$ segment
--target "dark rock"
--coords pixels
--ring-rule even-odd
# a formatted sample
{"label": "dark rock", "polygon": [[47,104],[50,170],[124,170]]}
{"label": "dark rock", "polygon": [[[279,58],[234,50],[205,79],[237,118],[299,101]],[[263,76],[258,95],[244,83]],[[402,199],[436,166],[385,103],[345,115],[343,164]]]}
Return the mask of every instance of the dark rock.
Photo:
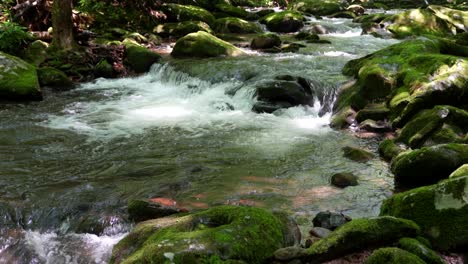
{"label": "dark rock", "polygon": [[368,120],[365,120],[359,124],[359,129],[364,131],[380,133],[388,132],[392,131],[391,125],[386,122],[382,121],[375,121],[370,119],[366,119]]}
{"label": "dark rock", "polygon": [[399,154],[404,151],[404,149],[397,145],[394,141],[390,139],[385,139],[387,140],[382,141],[379,146],[379,153],[382,158],[388,161],[390,161]]}
{"label": "dark rock", "polygon": [[398,243],[398,247],[411,253],[417,256],[428,264],[444,264],[445,262],[438,254],[428,247],[416,239],[412,238],[401,238]]}
{"label": "dark rock", "polygon": [[261,18],[265,16],[269,15],[273,13],[275,13],[275,11],[271,9],[264,9],[262,10],[261,10],[255,13],[259,16],[257,17],[260,17]]}
{"label": "dark rock", "polygon": [[317,34],[313,34],[305,31],[302,31],[294,35],[294,39],[295,38],[299,40],[319,40],[319,36]]}
{"label": "dark rock", "polygon": [[327,237],[331,232],[330,230],[322,227],[313,227],[309,232],[310,235],[315,237],[322,238]]}
{"label": "dark rock", "polygon": [[374,154],[371,153],[371,152],[358,148],[347,146],[346,146],[342,148],[342,149],[344,153],[343,156],[351,160],[358,162],[366,162],[374,158]]}
{"label": "dark rock", "polygon": [[299,259],[307,255],[307,250],[300,247],[285,247],[287,248],[282,248],[275,251],[274,254],[274,258],[277,260],[284,261],[296,259]]}
{"label": "dark rock", "polygon": [[351,220],[350,218],[340,213],[326,211],[324,212],[320,212],[314,217],[313,221],[312,221],[315,227],[320,227],[325,228],[331,230],[333,230],[343,225]]}
{"label": "dark rock", "polygon": [[370,119],[378,121],[379,120],[383,120],[387,118],[390,112],[390,111],[385,105],[379,104],[372,104],[367,106],[363,109],[357,112],[356,119],[358,122],[362,122],[365,120]]}
{"label": "dark rock", "polygon": [[407,251],[398,248],[394,248],[390,247],[391,248],[381,248],[373,252],[371,256],[367,259],[366,264],[401,264],[405,263],[418,264],[425,264],[425,262],[417,256]]}
{"label": "dark rock", "polygon": [[305,20],[304,16],[301,13],[293,11],[283,11],[281,12],[273,13],[262,18],[259,22],[266,24],[267,28],[271,31],[288,33],[289,32],[295,32],[302,28],[304,25],[303,21]]}
{"label": "dark rock", "polygon": [[128,209],[129,217],[137,222],[164,217],[184,211],[174,206],[166,205],[156,202],[140,200],[131,200],[128,205]]}
{"label": "dark rock", "polygon": [[281,45],[281,41],[280,37],[276,34],[270,33],[265,33],[267,34],[262,34],[257,36],[252,39],[251,46],[252,49],[267,49],[275,47],[280,47]]}
{"label": "dark rock", "polygon": [[68,88],[73,84],[72,82],[65,73],[55,68],[51,67],[44,67],[38,69],[37,72],[40,85],[43,86],[57,87]]}
{"label": "dark rock", "polygon": [[307,239],[306,239],[304,247],[307,248],[308,248],[315,243],[321,239],[317,237],[311,237]]}
{"label": "dark rock", "polygon": [[338,174],[334,174],[331,178],[331,184],[335,186],[340,188],[344,188],[350,186],[354,186],[358,185],[358,177],[351,173],[336,173]]}
{"label": "dark rock", "polygon": [[244,54],[241,50],[233,45],[214,36],[206,32],[202,31],[197,31],[199,32],[189,34],[182,38],[177,41],[175,45],[171,54],[174,57],[207,57],[230,56],[238,56]]}
{"label": "dark rock", "polygon": [[111,78],[115,76],[113,66],[105,59],[103,59],[96,65],[94,69],[94,73],[95,77],[98,77]]}
{"label": "dark rock", "polygon": [[152,65],[157,62],[161,59],[160,55],[142,46],[127,43],[125,44],[126,48],[125,54],[126,58],[126,62],[134,72],[138,73],[143,73],[149,71]]}

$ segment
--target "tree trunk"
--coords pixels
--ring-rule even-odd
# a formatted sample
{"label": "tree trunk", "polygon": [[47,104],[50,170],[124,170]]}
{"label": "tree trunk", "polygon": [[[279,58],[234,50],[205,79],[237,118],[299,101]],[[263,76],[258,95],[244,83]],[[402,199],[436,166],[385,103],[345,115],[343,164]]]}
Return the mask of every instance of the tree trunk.
{"label": "tree trunk", "polygon": [[58,49],[63,50],[69,50],[76,49],[77,45],[74,40],[73,33],[72,8],[72,0],[54,0],[53,7],[52,19],[53,25],[53,39],[52,46]]}

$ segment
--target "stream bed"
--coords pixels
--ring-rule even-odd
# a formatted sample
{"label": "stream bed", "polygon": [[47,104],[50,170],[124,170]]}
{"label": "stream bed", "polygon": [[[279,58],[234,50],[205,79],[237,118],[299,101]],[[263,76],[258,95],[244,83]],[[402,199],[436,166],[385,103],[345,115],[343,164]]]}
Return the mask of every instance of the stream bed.
{"label": "stream bed", "polygon": [[[146,74],[135,78],[115,79],[100,79],[65,92],[47,92],[43,101],[28,104],[0,106],[0,263],[107,263],[114,245],[131,229],[132,223],[127,219],[126,206],[129,199],[164,197],[176,200],[183,208],[200,209],[219,204],[242,204],[287,211],[305,228],[310,224],[311,216],[322,210],[340,211],[354,218],[377,215],[382,200],[391,195],[393,180],[386,163],[377,158],[365,163],[356,163],[343,157],[341,148],[346,145],[363,147],[376,152],[377,140],[356,138],[346,132],[332,130],[328,125],[331,115],[323,111],[331,106],[338,87],[349,78],[340,73],[345,63],[397,42],[361,35],[360,26],[346,19],[310,19],[309,24],[320,24],[331,32],[320,37],[331,41],[333,45],[309,44],[297,53],[265,54],[250,51],[248,56],[234,58],[194,59],[178,60],[167,58]],[[257,83],[285,74],[309,78],[316,92],[327,95],[327,100],[312,107],[296,107],[270,114],[258,114],[251,111],[255,101],[253,88]],[[340,189],[330,186],[330,177],[337,172],[352,172],[359,176],[359,186]]]}

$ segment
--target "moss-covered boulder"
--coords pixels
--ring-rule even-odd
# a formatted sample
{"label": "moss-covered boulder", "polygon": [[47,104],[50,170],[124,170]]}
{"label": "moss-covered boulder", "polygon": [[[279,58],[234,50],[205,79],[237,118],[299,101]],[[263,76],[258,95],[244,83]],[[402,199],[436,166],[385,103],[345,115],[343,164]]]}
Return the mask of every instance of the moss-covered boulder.
{"label": "moss-covered boulder", "polygon": [[453,144],[443,144],[430,147],[426,147],[415,150],[403,152],[393,159],[391,166],[391,170],[395,175],[395,185],[402,188],[415,187],[437,183],[440,180],[448,178],[450,174],[463,164],[468,163],[468,145],[452,143]]}
{"label": "moss-covered boulder", "polygon": [[261,34],[253,38],[250,46],[251,46],[252,49],[265,49],[278,48],[280,47],[282,42],[280,38],[277,34],[271,33],[264,33],[266,34]]}
{"label": "moss-covered boulder", "polygon": [[455,27],[459,32],[467,32],[468,30],[468,11],[465,9],[464,11],[436,5],[430,5],[432,6],[428,6],[428,10],[430,10],[434,15],[443,20],[451,26]]}
{"label": "moss-covered boulder", "polygon": [[20,101],[27,100],[38,100],[42,98],[41,91],[39,85],[36,69],[34,66],[14,56],[0,52],[0,96],[1,100],[16,100]]}
{"label": "moss-covered boulder", "polygon": [[206,57],[229,56],[239,56],[245,53],[233,45],[214,36],[206,32],[202,31],[197,31],[199,32],[189,34],[182,38],[177,41],[175,45],[171,54],[174,57]]}
{"label": "moss-covered boulder", "polygon": [[183,21],[185,22],[173,23],[169,23],[161,24],[157,26],[153,29],[153,32],[163,37],[172,37],[179,38],[191,33],[202,31],[212,34],[213,32],[209,25],[207,23],[200,21]]}
{"label": "moss-covered boulder", "polygon": [[348,146],[346,146],[342,148],[343,152],[343,156],[351,160],[358,162],[366,162],[374,158],[374,154],[373,154],[370,152],[359,148]]}
{"label": "moss-covered boulder", "polygon": [[387,248],[381,248],[373,252],[366,261],[365,264],[402,264],[404,263],[425,264],[427,263],[417,256],[405,250],[399,248],[393,247],[389,247]]}
{"label": "moss-covered boulder", "polygon": [[369,119],[378,121],[379,120],[383,120],[388,118],[390,111],[386,106],[385,104],[368,104],[370,105],[366,105],[366,107],[357,112],[356,116],[356,120],[359,122]]}
{"label": "moss-covered boulder", "polygon": [[468,112],[458,108],[450,106],[437,106],[432,109],[428,109],[421,111],[412,118],[401,130],[397,138],[397,142],[402,142],[413,148],[419,148],[417,147],[446,143],[464,143],[464,136],[468,131]]}
{"label": "moss-covered boulder", "polygon": [[74,83],[69,79],[65,73],[55,68],[51,67],[42,67],[44,68],[39,68],[37,71],[39,82],[41,86],[60,87],[67,88]]}
{"label": "moss-covered boulder", "polygon": [[294,11],[281,11],[283,12],[278,12],[270,14],[260,19],[260,23],[266,24],[267,28],[271,31],[288,33],[289,32],[295,32],[299,30],[304,26],[304,22],[305,18],[301,13]]}
{"label": "moss-covered boulder", "polygon": [[311,247],[307,249],[305,254],[301,257],[306,261],[311,261],[314,263],[320,263],[339,258],[351,253],[374,247],[390,245],[403,237],[414,237],[419,233],[420,229],[414,222],[404,219],[392,217],[374,217],[376,218],[356,219],[351,221],[340,227],[331,233],[326,237],[314,243]]}
{"label": "moss-covered boulder", "polygon": [[440,249],[445,250],[457,248],[461,249],[465,249],[468,244],[468,221],[466,221],[468,214],[468,176],[445,180],[435,185],[422,187],[393,195],[382,203],[380,215],[389,215],[409,219],[417,223],[421,228],[424,234],[431,242],[434,247]]}
{"label": "moss-covered boulder", "polygon": [[227,260],[243,261],[247,263],[264,263],[271,256],[276,249],[288,245],[285,234],[288,228],[284,218],[275,215],[263,209],[248,207],[220,206],[193,214],[172,216],[143,222],[136,226],[134,230],[114,247],[112,256],[111,263],[221,263]]}
{"label": "moss-covered boulder", "polygon": [[326,16],[331,15],[340,11],[344,9],[344,5],[342,1],[336,0],[294,0],[289,2],[288,8],[290,9],[317,16]]}
{"label": "moss-covered boulder", "polygon": [[24,52],[22,58],[26,61],[36,66],[38,66],[42,63],[47,59],[47,50],[49,46],[49,44],[45,42],[40,40],[35,40],[37,41],[32,42],[29,46]]}
{"label": "moss-covered boulder", "polygon": [[208,11],[200,7],[191,5],[182,5],[171,3],[161,5],[161,9],[167,17],[167,21],[170,22],[196,21],[201,21],[205,22],[210,25],[215,21],[215,17]]}
{"label": "moss-covered boulder", "polygon": [[241,34],[258,33],[262,32],[261,28],[256,24],[239,18],[231,17],[227,17],[225,18],[221,18],[216,20],[214,23],[213,29],[218,33],[230,33]]}
{"label": "moss-covered boulder", "polygon": [[115,75],[115,74],[113,66],[105,59],[102,59],[100,62],[95,65],[94,69],[94,73],[95,77],[111,78],[116,76]]}
{"label": "moss-covered boulder", "polygon": [[465,164],[461,166],[456,170],[450,174],[449,178],[453,178],[465,176],[468,176],[468,164]]}
{"label": "moss-covered boulder", "polygon": [[384,139],[379,145],[379,149],[378,149],[380,156],[384,159],[388,161],[390,161],[399,154],[405,150],[396,144],[394,140],[390,139]]}
{"label": "moss-covered boulder", "polygon": [[418,240],[414,238],[401,238],[398,243],[398,247],[411,253],[417,256],[425,262],[425,263],[430,264],[444,264],[445,262],[437,253],[427,246]]}
{"label": "moss-covered boulder", "polygon": [[223,4],[219,4],[215,5],[215,10],[226,14],[231,17],[235,17],[245,19],[249,19],[247,18],[251,17],[251,13],[247,12],[245,9],[238,7],[230,5],[231,4],[221,3]]}
{"label": "moss-covered boulder", "polygon": [[161,55],[133,42],[124,42],[126,48],[125,52],[125,56],[126,62],[133,71],[137,73],[143,73],[149,71],[152,65],[157,62],[161,59]]}

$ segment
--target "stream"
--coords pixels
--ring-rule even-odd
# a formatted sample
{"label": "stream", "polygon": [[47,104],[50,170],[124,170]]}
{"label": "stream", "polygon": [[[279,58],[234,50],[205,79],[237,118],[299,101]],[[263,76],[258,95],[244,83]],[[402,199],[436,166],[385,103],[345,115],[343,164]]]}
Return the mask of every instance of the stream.
{"label": "stream", "polygon": [[[363,147],[376,152],[378,141],[371,139],[358,139],[344,131],[335,131],[328,127],[331,115],[329,111],[339,86],[349,78],[340,73],[345,63],[397,42],[361,35],[361,28],[347,19],[309,19],[309,24],[320,24],[331,32],[320,37],[334,44],[308,44],[297,53],[265,54],[247,50],[248,56],[231,58],[195,59],[166,59],[160,64],[154,65],[149,73],[135,78],[113,79],[99,79],[65,92],[47,92],[43,101],[28,104],[0,105],[0,263],[107,263],[113,246],[133,227],[125,210],[128,200],[161,197],[175,199],[183,208],[200,209],[219,204],[242,204],[287,211],[304,229],[311,225],[311,217],[320,211],[327,210],[342,212],[354,218],[377,215],[381,201],[392,194],[393,180],[387,164],[378,157],[366,163],[357,163],[342,157],[341,148],[346,145]],[[250,111],[255,101],[253,87],[260,82],[285,74],[309,78],[316,93],[322,94],[327,100],[317,101],[313,107],[295,107],[269,114],[258,114]],[[340,189],[330,186],[330,177],[336,172],[352,172],[359,176],[359,186]]]}

